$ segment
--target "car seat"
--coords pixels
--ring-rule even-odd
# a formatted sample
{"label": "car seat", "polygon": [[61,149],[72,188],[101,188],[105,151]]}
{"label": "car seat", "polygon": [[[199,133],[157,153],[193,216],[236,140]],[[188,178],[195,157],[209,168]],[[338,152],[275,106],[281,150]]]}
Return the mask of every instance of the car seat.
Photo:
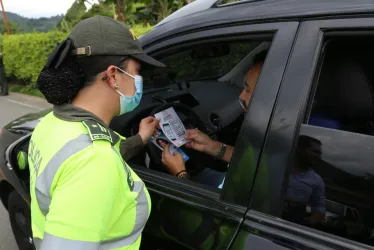
{"label": "car seat", "polygon": [[372,117],[374,109],[374,100],[373,96],[372,85],[364,69],[357,60],[349,57],[336,57],[330,58],[326,55],[321,72],[311,115],[308,124],[318,126],[336,129],[340,129],[355,132],[359,132],[367,134],[371,134],[371,129],[367,126]]}

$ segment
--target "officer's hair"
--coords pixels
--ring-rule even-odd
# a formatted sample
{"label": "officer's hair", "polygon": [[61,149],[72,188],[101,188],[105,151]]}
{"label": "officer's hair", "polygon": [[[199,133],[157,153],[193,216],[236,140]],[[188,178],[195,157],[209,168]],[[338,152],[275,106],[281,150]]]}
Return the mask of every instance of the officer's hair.
{"label": "officer's hair", "polygon": [[123,69],[126,70],[128,58],[121,56],[105,56],[89,57],[78,59],[74,56],[67,56],[59,68],[57,69],[52,68],[42,71],[38,77],[36,86],[43,94],[48,102],[54,105],[59,105],[71,103],[77,95],[81,89],[94,83],[98,74],[106,70],[110,65],[114,65]]}

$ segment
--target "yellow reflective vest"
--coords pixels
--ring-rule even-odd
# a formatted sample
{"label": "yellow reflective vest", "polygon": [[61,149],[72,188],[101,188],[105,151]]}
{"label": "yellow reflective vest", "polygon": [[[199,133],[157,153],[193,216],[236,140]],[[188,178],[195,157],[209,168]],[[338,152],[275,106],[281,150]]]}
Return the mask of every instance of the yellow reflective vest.
{"label": "yellow reflective vest", "polygon": [[94,118],[81,121],[71,121],[60,119],[52,112],[41,120],[34,131],[30,141],[28,158],[30,166],[31,214],[34,243],[38,250],[83,249],[87,250],[116,249],[127,249],[132,250],[139,249],[142,231],[150,214],[151,203],[149,194],[143,182],[123,160],[119,151],[120,141],[125,139],[112,131],[101,122]]}

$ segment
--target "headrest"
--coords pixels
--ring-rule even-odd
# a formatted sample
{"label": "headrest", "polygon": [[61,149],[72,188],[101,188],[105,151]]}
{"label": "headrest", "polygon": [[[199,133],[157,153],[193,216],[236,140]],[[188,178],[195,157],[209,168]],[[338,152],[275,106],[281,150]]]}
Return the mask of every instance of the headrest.
{"label": "headrest", "polygon": [[332,118],[349,119],[356,119],[364,117],[366,118],[372,115],[374,108],[372,92],[372,86],[368,77],[363,67],[355,60],[347,58],[343,59],[330,60],[325,60],[322,69],[316,93],[314,111],[320,114],[327,115]]}

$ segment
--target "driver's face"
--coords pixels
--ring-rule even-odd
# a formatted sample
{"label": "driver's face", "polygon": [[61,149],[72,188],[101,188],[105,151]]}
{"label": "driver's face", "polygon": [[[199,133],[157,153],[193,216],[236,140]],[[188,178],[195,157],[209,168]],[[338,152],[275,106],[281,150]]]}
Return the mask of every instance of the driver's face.
{"label": "driver's face", "polygon": [[246,112],[248,109],[248,107],[256,85],[257,80],[261,72],[262,67],[264,63],[258,63],[254,65],[253,65],[248,72],[247,75],[245,83],[245,87],[241,93],[239,97],[239,98],[243,105]]}

